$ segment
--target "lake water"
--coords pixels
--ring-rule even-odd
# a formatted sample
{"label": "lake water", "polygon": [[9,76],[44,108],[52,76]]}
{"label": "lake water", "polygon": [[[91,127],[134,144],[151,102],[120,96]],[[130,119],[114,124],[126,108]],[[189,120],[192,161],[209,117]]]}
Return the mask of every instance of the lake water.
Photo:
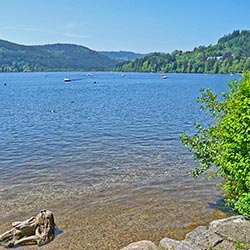
{"label": "lake water", "polygon": [[[191,156],[182,145],[179,138],[184,130],[192,134],[195,122],[208,123],[208,116],[200,110],[196,101],[200,88],[209,88],[218,93],[226,90],[226,82],[240,76],[192,74],[168,74],[168,79],[162,79],[160,74],[140,73],[128,73],[123,77],[118,73],[96,72],[89,78],[85,73],[73,72],[68,73],[0,73],[0,126],[1,130],[0,141],[0,218],[3,223],[12,216],[46,207],[53,207],[52,202],[57,203],[68,201],[68,206],[74,207],[74,202],[78,201],[76,206],[81,204],[81,197],[94,197],[91,204],[98,203],[98,196],[102,203],[109,202],[111,207],[121,201],[125,208],[134,202],[139,209],[145,208],[145,202],[157,199],[159,203],[167,197],[180,202],[197,199],[202,199],[208,212],[213,209],[208,202],[215,202],[219,192],[215,187],[216,181],[193,180],[187,172],[196,165]],[[62,80],[69,76],[73,82],[66,83]]]}

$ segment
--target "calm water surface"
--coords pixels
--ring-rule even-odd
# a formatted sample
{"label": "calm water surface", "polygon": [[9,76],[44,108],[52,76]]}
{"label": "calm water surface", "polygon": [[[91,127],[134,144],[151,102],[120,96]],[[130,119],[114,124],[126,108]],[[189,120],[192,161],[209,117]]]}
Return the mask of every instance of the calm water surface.
{"label": "calm water surface", "polygon": [[[186,74],[168,74],[168,79],[161,79],[160,74],[138,73],[127,73],[124,78],[118,73],[96,73],[88,78],[85,73],[0,73],[0,126],[1,130],[0,141],[0,209],[2,218],[17,206],[19,210],[30,209],[37,206],[36,200],[60,199],[76,195],[104,193],[109,191],[129,188],[133,190],[148,189],[163,194],[158,199],[164,199],[164,190],[181,200],[185,198],[185,189],[197,193],[202,197],[211,194],[215,199],[216,193],[213,188],[214,182],[207,183],[201,180],[195,182],[188,174],[189,168],[195,167],[195,163],[182,145],[179,138],[183,131],[193,132],[193,124],[197,122],[207,124],[208,116],[199,110],[199,106],[196,102],[200,88],[210,88],[216,92],[226,91],[226,82],[240,76],[220,75]],[[114,203],[122,197],[121,193],[108,196]],[[69,83],[62,82],[65,77],[70,77],[74,80]]]}

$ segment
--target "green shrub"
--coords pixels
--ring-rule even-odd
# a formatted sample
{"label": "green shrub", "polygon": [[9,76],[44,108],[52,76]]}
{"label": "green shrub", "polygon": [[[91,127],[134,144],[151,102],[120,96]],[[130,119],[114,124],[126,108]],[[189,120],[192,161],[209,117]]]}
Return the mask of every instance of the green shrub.
{"label": "green shrub", "polygon": [[210,170],[212,166],[216,166],[217,174],[225,179],[223,185],[225,192],[227,204],[231,206],[236,211],[244,215],[250,215],[250,72],[246,72],[239,82],[235,80],[229,83],[228,93],[224,94],[222,99],[216,94],[212,93],[210,89],[205,90],[201,90],[202,94],[198,101],[202,103],[201,108],[208,110],[214,122],[206,128],[196,124],[197,132],[195,135],[191,136],[186,133],[181,137],[182,143],[188,147],[200,164],[199,168],[193,170],[192,173],[195,176]]}

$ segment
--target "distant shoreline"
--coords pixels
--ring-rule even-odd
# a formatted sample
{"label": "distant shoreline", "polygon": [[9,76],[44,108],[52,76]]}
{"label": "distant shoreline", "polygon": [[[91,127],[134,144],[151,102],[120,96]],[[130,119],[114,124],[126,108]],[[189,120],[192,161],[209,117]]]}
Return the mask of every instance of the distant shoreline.
{"label": "distant shoreline", "polygon": [[220,38],[216,44],[207,46],[201,45],[190,51],[175,50],[171,53],[157,52],[146,54],[141,54],[127,51],[99,52],[80,45],[58,43],[54,44],[27,46],[21,45],[0,39],[0,56],[1,60],[0,67],[0,72],[17,72],[30,71],[34,72],[93,71],[139,72],[160,72],[183,73],[219,73],[228,74],[241,73],[250,70],[250,30],[236,30],[231,33]]}

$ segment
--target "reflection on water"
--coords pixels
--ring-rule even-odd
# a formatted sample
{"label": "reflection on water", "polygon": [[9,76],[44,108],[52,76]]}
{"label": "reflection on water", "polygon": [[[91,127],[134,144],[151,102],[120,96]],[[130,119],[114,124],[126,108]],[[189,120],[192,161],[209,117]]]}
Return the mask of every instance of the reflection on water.
{"label": "reflection on water", "polygon": [[[180,143],[179,137],[184,130],[192,134],[195,121],[205,124],[209,121],[207,115],[201,112],[196,101],[201,87],[209,87],[218,92],[224,91],[226,82],[233,77],[226,75],[169,74],[167,80],[162,80],[159,74],[130,73],[123,77],[115,73],[97,73],[87,78],[84,73],[66,73],[75,81],[64,83],[65,73],[49,73],[45,76],[41,73],[8,73],[0,75],[0,125],[1,129],[0,146],[0,209],[1,213],[0,218],[4,222],[9,215],[38,209],[62,202],[72,207],[77,207],[86,196],[90,204],[120,204],[120,209],[135,204],[142,210],[146,202],[154,204],[157,196],[158,208],[154,214],[161,215],[166,202],[171,206],[177,202],[185,204],[200,200],[210,209],[208,204],[220,194],[214,186],[218,181],[207,182],[201,179],[193,180],[188,174],[189,169],[194,167],[195,163]],[[174,217],[178,219],[179,213],[176,207],[172,212]]]}

